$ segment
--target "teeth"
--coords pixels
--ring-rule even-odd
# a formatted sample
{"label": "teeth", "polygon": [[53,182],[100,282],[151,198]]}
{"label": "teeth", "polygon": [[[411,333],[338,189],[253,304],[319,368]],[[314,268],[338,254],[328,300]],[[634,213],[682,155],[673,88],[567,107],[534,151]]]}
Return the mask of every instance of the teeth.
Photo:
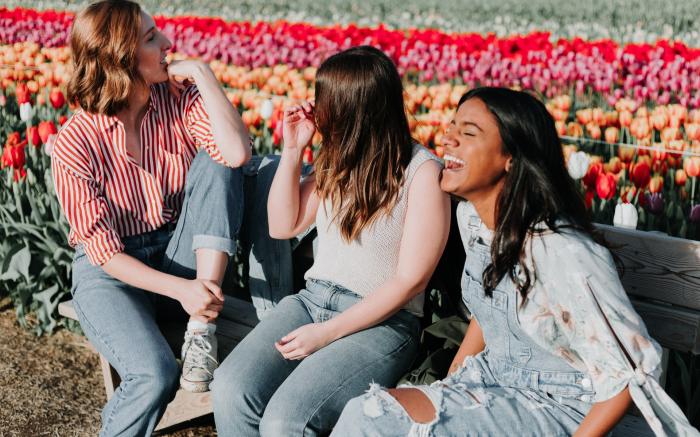
{"label": "teeth", "polygon": [[465,163],[464,161],[451,155],[447,154],[446,153],[443,157],[444,160],[446,161],[450,161],[463,166]]}

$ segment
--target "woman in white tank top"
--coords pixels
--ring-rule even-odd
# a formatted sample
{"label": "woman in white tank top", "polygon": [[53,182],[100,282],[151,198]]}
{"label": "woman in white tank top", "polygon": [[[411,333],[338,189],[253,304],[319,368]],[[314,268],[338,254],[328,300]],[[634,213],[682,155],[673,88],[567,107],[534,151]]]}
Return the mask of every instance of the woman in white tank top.
{"label": "woman in white tank top", "polygon": [[[423,292],[443,250],[448,235],[450,215],[449,198],[439,189],[440,162],[429,152],[412,140],[405,113],[401,79],[392,61],[380,51],[371,47],[356,47],[329,57],[319,68],[316,79],[316,104],[306,103],[285,110],[283,154],[269,194],[268,207],[270,233],[273,238],[290,238],[315,223],[318,231],[318,252],[313,267],[306,273],[307,286],[296,295],[285,297],[232,352],[216,371],[213,392],[215,420],[220,436],[249,436],[316,435],[330,432],[347,400],[362,393],[371,381],[391,386],[409,369],[417,351]],[[299,183],[303,151],[318,129],[323,143],[312,174]]]}

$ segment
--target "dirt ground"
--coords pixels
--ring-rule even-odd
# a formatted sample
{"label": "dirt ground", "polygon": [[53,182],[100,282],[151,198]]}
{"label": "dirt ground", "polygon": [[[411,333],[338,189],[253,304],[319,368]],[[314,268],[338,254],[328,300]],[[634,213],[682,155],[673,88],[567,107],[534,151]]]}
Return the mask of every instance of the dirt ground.
{"label": "dirt ground", "polygon": [[[60,330],[50,336],[37,337],[19,327],[9,300],[0,300],[0,396],[0,437],[50,437],[96,436],[100,425],[100,411],[106,400],[97,354],[90,349],[85,338],[65,330]],[[209,415],[158,435],[177,437],[214,436],[213,416]]]}

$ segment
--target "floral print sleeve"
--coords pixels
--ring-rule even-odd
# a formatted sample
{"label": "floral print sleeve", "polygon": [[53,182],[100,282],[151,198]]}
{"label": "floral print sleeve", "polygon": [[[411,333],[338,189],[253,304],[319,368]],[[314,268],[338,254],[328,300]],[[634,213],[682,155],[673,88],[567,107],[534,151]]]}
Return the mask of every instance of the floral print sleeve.
{"label": "floral print sleeve", "polygon": [[568,230],[560,233],[549,232],[533,238],[529,247],[530,259],[536,268],[536,282],[519,311],[519,320],[525,332],[541,346],[564,359],[574,367],[589,375],[595,394],[594,403],[610,399],[628,387],[635,402],[657,434],[698,435],[696,430],[690,426],[682,413],[657,382],[660,371],[661,348],[649,335],[643,322],[632,306],[621,284],[611,255],[608,250],[576,232]]}

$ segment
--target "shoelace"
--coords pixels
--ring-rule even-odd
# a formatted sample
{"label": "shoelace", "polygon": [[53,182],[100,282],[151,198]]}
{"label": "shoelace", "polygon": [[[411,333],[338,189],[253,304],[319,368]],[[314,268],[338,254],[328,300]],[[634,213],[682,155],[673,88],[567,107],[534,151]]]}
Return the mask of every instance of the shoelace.
{"label": "shoelace", "polygon": [[209,353],[211,350],[211,345],[205,337],[208,337],[205,335],[195,334],[188,335],[186,341],[190,344],[186,347],[185,358],[185,364],[189,364],[193,367],[204,369],[211,375],[213,373],[206,367],[207,359],[212,360],[218,367],[218,360]]}

